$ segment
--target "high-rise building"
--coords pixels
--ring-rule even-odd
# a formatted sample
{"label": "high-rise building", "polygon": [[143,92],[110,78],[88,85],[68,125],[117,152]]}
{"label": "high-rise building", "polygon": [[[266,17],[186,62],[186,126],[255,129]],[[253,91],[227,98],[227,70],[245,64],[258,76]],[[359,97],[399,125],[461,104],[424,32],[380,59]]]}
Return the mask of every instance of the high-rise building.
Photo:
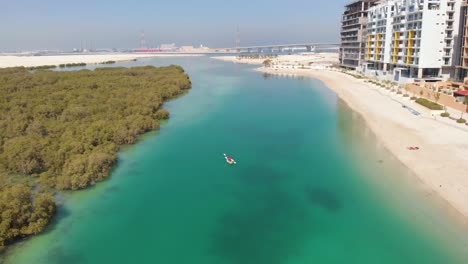
{"label": "high-rise building", "polygon": [[366,66],[371,69],[378,70],[385,72],[388,70],[388,65],[391,64],[394,58],[391,53],[393,30],[392,31],[393,23],[393,19],[395,7],[395,1],[381,1],[375,6],[368,9],[368,17],[367,34],[365,38],[366,47],[365,50],[365,61],[367,62]]}
{"label": "high-rise building", "polygon": [[461,17],[461,5],[464,0],[383,0],[368,10],[368,30],[366,38],[366,46],[365,57],[367,64],[362,68],[365,72],[377,75],[386,75],[388,79],[403,82],[411,82],[417,80],[434,81],[446,79],[455,75],[456,66],[460,64],[460,50],[461,36],[459,32]]}
{"label": "high-rise building", "polygon": [[459,47],[458,52],[459,57],[458,58],[459,63],[458,64],[458,70],[455,79],[462,80],[468,76],[468,0],[464,0],[461,7],[461,14],[459,32],[461,39],[458,46]]}
{"label": "high-rise building", "polygon": [[347,68],[356,69],[361,66],[364,59],[365,40],[367,23],[367,10],[377,2],[377,0],[360,0],[351,2],[345,6],[345,10],[342,16],[341,27],[341,41],[339,59],[340,66]]}

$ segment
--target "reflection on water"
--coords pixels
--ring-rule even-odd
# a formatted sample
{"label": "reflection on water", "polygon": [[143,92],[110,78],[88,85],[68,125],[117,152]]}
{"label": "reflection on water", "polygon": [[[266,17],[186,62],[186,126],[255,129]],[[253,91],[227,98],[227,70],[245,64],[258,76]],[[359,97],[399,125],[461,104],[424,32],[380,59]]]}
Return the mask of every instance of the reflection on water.
{"label": "reflection on water", "polygon": [[301,80],[307,79],[308,78],[300,75],[292,74],[272,74],[265,72],[263,73],[263,77],[266,81],[267,79],[280,80],[286,80],[290,79]]}

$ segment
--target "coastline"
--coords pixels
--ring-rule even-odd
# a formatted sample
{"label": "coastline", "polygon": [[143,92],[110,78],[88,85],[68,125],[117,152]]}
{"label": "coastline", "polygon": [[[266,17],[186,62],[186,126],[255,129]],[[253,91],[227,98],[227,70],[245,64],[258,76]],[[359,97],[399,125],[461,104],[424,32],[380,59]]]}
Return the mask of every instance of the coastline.
{"label": "coastline", "polygon": [[[391,99],[380,91],[361,80],[339,72],[324,70],[280,69],[261,68],[256,71],[272,74],[281,74],[307,76],[318,79],[348,104],[350,108],[357,112],[362,116],[369,127],[388,150],[420,179],[422,183],[436,193],[464,216],[464,222],[468,223],[468,132],[434,120],[429,111],[408,101],[408,105],[422,113],[422,116],[417,117],[412,114],[397,101]],[[421,150],[415,151],[407,150],[407,146],[419,146]]]}
{"label": "coastline", "polygon": [[215,56],[211,57],[212,59],[241,64],[262,65],[264,61],[269,59],[273,65],[281,65],[286,67],[286,68],[295,66],[305,68],[321,68],[325,66],[331,66],[338,61],[338,53],[315,53],[313,54],[301,54],[279,55],[275,57],[268,58],[267,54],[250,54],[253,56],[245,55],[244,57],[232,56]]}
{"label": "coastline", "polygon": [[31,67],[47,65],[55,65],[71,63],[99,64],[108,61],[120,62],[143,58],[166,57],[181,57],[204,56],[197,54],[123,54],[119,54],[82,54],[45,56],[24,56],[0,55],[0,68],[14,67],[18,67],[22,66],[27,67]]}
{"label": "coastline", "polygon": [[241,60],[237,59],[237,56],[213,56],[212,59],[219,60],[227,62],[230,62],[242,64],[248,64],[261,65],[265,59],[243,59]]}

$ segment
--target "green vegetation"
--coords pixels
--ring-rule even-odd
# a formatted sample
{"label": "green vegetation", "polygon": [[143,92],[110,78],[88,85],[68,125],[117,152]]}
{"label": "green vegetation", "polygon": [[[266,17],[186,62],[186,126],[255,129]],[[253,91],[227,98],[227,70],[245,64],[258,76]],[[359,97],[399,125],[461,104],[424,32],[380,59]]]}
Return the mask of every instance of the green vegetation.
{"label": "green vegetation", "polygon": [[428,108],[432,110],[442,110],[444,109],[443,106],[440,105],[434,102],[428,100],[424,98],[417,98],[415,102]]}
{"label": "green vegetation", "polygon": [[116,62],[111,60],[110,61],[106,61],[101,63],[102,64],[115,64]]}
{"label": "green vegetation", "polygon": [[82,189],[106,178],[116,159],[116,154],[120,145],[135,143],[139,134],[159,128],[159,120],[169,118],[169,112],[161,108],[163,102],[183,93],[191,87],[191,82],[180,66],[173,66],[158,68],[149,66],[133,68],[101,68],[93,71],[85,70],[68,72],[46,71],[29,72],[26,68],[0,69],[0,160],[0,249],[16,239],[42,231],[56,210],[53,195],[57,190],[75,190]]}
{"label": "green vegetation", "polygon": [[85,63],[69,63],[67,64],[60,64],[59,66],[60,68],[71,67],[80,67],[88,65]]}
{"label": "green vegetation", "polygon": [[263,64],[265,68],[271,67],[272,61],[271,59],[266,59],[268,60],[263,61]]}
{"label": "green vegetation", "polygon": [[457,119],[457,123],[464,124],[466,123],[466,120],[462,118],[458,118],[460,119]]}
{"label": "green vegetation", "polygon": [[437,91],[434,91],[433,94],[434,99],[436,104],[437,104],[440,99],[441,95],[441,93]]}
{"label": "green vegetation", "polygon": [[[346,74],[353,77],[357,79],[363,79],[364,77],[360,75],[354,74],[347,71],[342,71],[342,73]],[[375,83],[371,80],[369,80],[370,83]]]}
{"label": "green vegetation", "polygon": [[17,184],[7,188],[2,188],[0,195],[0,252],[6,243],[16,238],[36,234],[42,231],[49,221],[55,210],[55,203],[51,194],[50,193],[38,192],[33,193],[32,188],[26,184]]}
{"label": "green vegetation", "polygon": [[450,113],[446,112],[440,114],[442,115],[440,116],[445,117],[449,117],[450,115]]}
{"label": "green vegetation", "polygon": [[36,66],[26,68],[29,70],[40,70],[53,69],[58,67],[55,65],[44,65],[42,66]]}
{"label": "green vegetation", "polygon": [[405,97],[409,97],[409,94],[410,88],[409,84],[407,84],[403,86],[403,88],[405,91]]}

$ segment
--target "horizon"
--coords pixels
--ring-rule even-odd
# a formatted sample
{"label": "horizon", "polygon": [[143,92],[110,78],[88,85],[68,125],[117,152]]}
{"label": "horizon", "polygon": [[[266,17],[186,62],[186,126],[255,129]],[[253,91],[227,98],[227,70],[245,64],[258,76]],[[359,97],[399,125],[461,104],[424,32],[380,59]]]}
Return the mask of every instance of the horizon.
{"label": "horizon", "polygon": [[50,0],[39,3],[27,0],[5,2],[0,22],[9,27],[0,27],[0,34],[4,39],[0,45],[0,52],[43,50],[72,50],[85,46],[97,49],[131,49],[139,47],[141,31],[145,33],[147,47],[156,47],[162,44],[174,43],[178,46],[203,46],[212,48],[235,47],[237,27],[239,28],[241,46],[252,45],[281,44],[315,42],[339,42],[340,19],[345,0],[318,3],[296,0],[287,4],[273,4],[261,1],[254,4],[244,0],[233,3],[218,3],[213,0],[203,0],[196,3],[156,3],[144,0],[133,3],[129,1],[103,1],[96,3],[89,0],[80,1],[78,5],[54,0]]}

